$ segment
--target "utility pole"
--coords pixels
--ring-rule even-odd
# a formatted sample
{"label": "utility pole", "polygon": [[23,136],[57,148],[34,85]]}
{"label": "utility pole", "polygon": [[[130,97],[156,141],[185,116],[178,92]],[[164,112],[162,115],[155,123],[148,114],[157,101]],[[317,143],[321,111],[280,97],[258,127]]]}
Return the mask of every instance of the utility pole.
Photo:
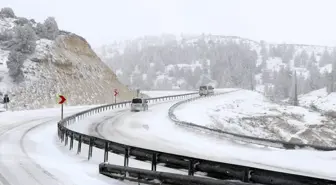
{"label": "utility pole", "polygon": [[298,106],[298,99],[297,84],[297,78],[296,71],[294,71],[294,97],[293,102],[294,106]]}
{"label": "utility pole", "polygon": [[254,77],[252,72],[250,69],[250,84],[251,82],[250,86],[251,84],[251,90],[254,91],[254,83],[253,85],[254,81]]}
{"label": "utility pole", "polygon": [[61,104],[61,120],[63,120],[63,115],[64,109],[63,108],[63,104]]}

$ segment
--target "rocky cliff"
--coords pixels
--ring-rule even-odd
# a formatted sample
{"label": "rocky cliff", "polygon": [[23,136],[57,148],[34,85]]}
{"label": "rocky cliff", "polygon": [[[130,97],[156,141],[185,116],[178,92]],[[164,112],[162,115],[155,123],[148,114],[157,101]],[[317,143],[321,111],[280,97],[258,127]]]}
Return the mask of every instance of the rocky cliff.
{"label": "rocky cliff", "polygon": [[[0,43],[0,72],[1,76],[0,87],[0,95],[7,93],[11,100],[9,107],[13,110],[32,109],[52,107],[60,106],[57,103],[58,100],[57,95],[62,94],[68,99],[66,105],[76,105],[105,104],[114,102],[113,90],[118,89],[120,93],[117,99],[118,102],[131,99],[134,94],[125,86],[119,82],[116,76],[108,66],[104,64],[91,48],[88,42],[83,38],[75,34],[64,32],[60,32],[55,39],[49,39],[40,37],[36,39],[36,46],[34,52],[28,55],[22,64],[23,80],[17,83],[10,75],[8,64],[9,54],[14,50],[6,46],[6,40]],[[10,33],[9,31],[15,29],[17,18],[0,17],[1,25],[6,25],[7,27],[3,26],[0,32]],[[35,28],[36,24],[29,22]]]}

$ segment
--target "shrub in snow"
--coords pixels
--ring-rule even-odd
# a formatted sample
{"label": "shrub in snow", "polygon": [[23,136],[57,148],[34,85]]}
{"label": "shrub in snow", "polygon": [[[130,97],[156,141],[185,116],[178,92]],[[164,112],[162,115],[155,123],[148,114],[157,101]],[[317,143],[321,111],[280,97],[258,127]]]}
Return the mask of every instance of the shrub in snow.
{"label": "shrub in snow", "polygon": [[30,19],[30,23],[31,21],[34,25],[36,22],[34,19]]}
{"label": "shrub in snow", "polygon": [[36,35],[40,37],[41,38],[46,38],[47,32],[47,30],[45,26],[43,25],[45,24],[37,23],[36,27],[35,28]]}
{"label": "shrub in snow", "polygon": [[8,57],[7,63],[7,67],[9,70],[9,74],[14,80],[14,81],[18,82],[23,80],[23,75],[22,68],[23,64],[26,59],[26,56],[20,52],[16,51],[12,50],[14,51],[11,51]]}
{"label": "shrub in snow", "polygon": [[28,19],[23,17],[19,17],[18,19],[14,21],[17,25],[24,26],[24,25],[29,23],[29,20]]}
{"label": "shrub in snow", "polygon": [[45,38],[52,40],[56,40],[54,39],[59,35],[59,31],[57,23],[54,17],[49,17],[44,21],[44,25],[46,29],[46,33]]}
{"label": "shrub in snow", "polygon": [[11,8],[7,7],[3,8],[2,8],[0,12],[1,15],[7,18],[15,18],[16,17],[13,10]]}
{"label": "shrub in snow", "polygon": [[7,30],[6,31],[0,32],[0,42],[6,41],[10,41],[13,37],[13,35],[11,31]]}
{"label": "shrub in snow", "polygon": [[13,40],[14,44],[12,49],[21,52],[25,54],[31,54],[35,51],[36,45],[36,41],[37,37],[34,30],[33,29],[30,24],[27,24],[23,26],[19,26],[15,27],[15,32]]}

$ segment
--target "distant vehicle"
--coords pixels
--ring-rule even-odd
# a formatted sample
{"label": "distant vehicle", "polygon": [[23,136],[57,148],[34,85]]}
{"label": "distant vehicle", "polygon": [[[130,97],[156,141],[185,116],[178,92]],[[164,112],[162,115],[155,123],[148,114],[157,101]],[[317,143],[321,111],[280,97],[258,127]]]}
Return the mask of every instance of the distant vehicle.
{"label": "distant vehicle", "polygon": [[212,86],[208,86],[208,93],[209,95],[213,95],[214,93],[214,88]]}
{"label": "distant vehicle", "polygon": [[208,91],[207,86],[200,86],[199,90],[199,94],[200,96],[204,96],[208,94]]}
{"label": "distant vehicle", "polygon": [[148,101],[142,98],[133,98],[131,104],[131,112],[135,112],[144,111],[148,110]]}
{"label": "distant vehicle", "polygon": [[214,88],[211,86],[200,86],[199,90],[199,94],[200,96],[213,95],[214,93]]}

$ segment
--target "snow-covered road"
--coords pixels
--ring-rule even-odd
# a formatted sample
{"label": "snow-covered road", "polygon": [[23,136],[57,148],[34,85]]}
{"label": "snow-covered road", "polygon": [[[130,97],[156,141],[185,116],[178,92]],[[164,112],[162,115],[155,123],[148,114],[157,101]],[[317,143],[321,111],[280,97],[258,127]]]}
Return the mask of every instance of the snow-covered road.
{"label": "snow-covered road", "polygon": [[[180,100],[174,100],[149,106],[149,111],[133,113],[122,108],[92,116],[70,126],[73,129],[81,132],[99,135],[118,142],[166,152],[186,155],[236,164],[247,165],[274,170],[303,174],[336,180],[336,171],[334,167],[336,163],[335,152],[314,152],[305,150],[287,151],[245,144],[241,144],[202,134],[177,126],[168,119],[168,108]],[[93,157],[88,162],[87,157],[88,145],[82,145],[82,153],[77,156],[75,150],[69,151],[68,147],[58,141],[56,134],[57,130],[56,124],[60,117],[60,109],[44,109],[40,110],[15,112],[4,112],[0,114],[0,185],[47,184],[81,185],[85,184],[112,185],[137,184],[126,181],[118,181],[98,174],[98,164],[103,161],[103,150],[93,148]],[[90,108],[95,106],[84,106],[82,107],[65,107],[65,116]],[[123,156],[109,153],[109,163],[123,165]],[[150,164],[130,159],[130,166],[150,169]],[[158,170],[186,174],[187,172],[158,166]],[[73,146],[77,146],[76,140]]]}
{"label": "snow-covered road", "polygon": [[[63,152],[64,146],[60,146],[56,134],[56,126],[57,122],[60,118],[60,109],[45,109],[43,110],[13,112],[5,112],[0,114],[0,184],[7,185],[37,184],[44,185],[44,184],[57,185],[61,184],[68,185],[98,184],[103,185],[113,184],[117,185],[132,184],[127,182],[121,182],[98,174],[98,162],[94,163],[86,162],[79,158],[74,158]],[[83,107],[65,107],[65,116],[70,115],[90,108],[94,106],[85,106]]]}
{"label": "snow-covered road", "polygon": [[336,180],[336,170],[334,167],[336,164],[336,152],[322,152],[307,150],[302,150],[290,151],[245,144],[234,143],[230,141],[200,134],[191,130],[187,130],[176,125],[168,119],[168,108],[178,101],[168,102],[150,106],[149,111],[133,113],[129,111],[107,112],[86,119],[77,124],[72,125],[72,129],[78,130],[95,135],[100,135],[111,140],[135,146],[167,152],[186,155],[219,161],[243,165],[248,165],[256,167],[292,173],[332,179]]}

